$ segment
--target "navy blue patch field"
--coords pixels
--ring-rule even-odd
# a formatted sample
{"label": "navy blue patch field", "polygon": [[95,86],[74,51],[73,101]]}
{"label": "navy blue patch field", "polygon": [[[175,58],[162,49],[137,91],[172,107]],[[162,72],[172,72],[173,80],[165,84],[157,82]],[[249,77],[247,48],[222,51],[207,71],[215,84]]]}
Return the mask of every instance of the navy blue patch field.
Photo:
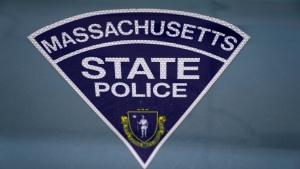
{"label": "navy blue patch field", "polygon": [[195,106],[218,78],[245,44],[250,37],[236,27],[224,21],[210,17],[197,14],[179,11],[151,9],[125,9],[119,10],[96,11],[72,17],[47,26],[35,32],[28,37],[33,44],[81,97],[126,145],[143,168],[147,168],[153,158],[163,144]]}

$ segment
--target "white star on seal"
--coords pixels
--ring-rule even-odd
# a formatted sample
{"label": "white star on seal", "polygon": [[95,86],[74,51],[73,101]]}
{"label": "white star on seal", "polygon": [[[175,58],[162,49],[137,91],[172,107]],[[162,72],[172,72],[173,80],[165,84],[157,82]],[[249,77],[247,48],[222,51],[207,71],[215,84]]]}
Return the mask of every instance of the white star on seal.
{"label": "white star on seal", "polygon": [[133,115],[133,118],[136,118],[136,115]]}

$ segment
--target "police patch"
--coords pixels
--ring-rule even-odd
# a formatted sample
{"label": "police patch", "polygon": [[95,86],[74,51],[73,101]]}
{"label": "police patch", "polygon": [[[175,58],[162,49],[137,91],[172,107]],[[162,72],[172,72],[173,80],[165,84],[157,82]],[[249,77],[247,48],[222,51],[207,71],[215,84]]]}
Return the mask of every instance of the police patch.
{"label": "police patch", "polygon": [[112,129],[131,151],[143,168],[147,167],[159,149],[204,95],[234,58],[250,37],[243,32],[229,23],[210,17],[197,14],[178,11],[151,9],[129,9],[125,10],[117,10],[99,11],[80,15],[63,20],[43,28],[30,35],[29,39],[71,86],[108,126]]}

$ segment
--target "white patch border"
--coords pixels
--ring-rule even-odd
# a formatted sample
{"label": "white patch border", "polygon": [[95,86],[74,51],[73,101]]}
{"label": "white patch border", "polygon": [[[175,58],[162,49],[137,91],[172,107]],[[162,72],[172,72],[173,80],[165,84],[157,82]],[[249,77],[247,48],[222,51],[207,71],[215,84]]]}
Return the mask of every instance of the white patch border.
{"label": "white patch border", "polygon": [[[225,21],[211,17],[199,14],[181,11],[170,10],[162,9],[118,9],[116,10],[105,10],[86,13],[78,15],[65,19],[44,27],[40,29],[28,36],[28,38],[34,45],[51,64],[71,86],[82,98],[94,111],[124,143],[126,145],[143,168],[146,169],[155,156],[158,151],[165,142],[181,123],[197,104],[210,88],[223,72],[235,57],[250,38],[247,34],[235,26]],[[229,28],[237,33],[243,37],[243,39],[239,45],[225,62],[222,60],[224,64],[204,89],[181,117],[171,129],[159,143],[154,150],[146,162],[145,164],[129,143],[111,124],[101,113],[88,99],[79,89],[69,78],[57,65],[58,61],[54,61],[47,53],[38,43],[34,38],[39,35],[47,31],[67,23],[84,18],[97,15],[111,14],[115,14],[118,13],[158,13],[173,14],[192,17],[214,22]],[[156,41],[151,44],[163,45],[168,44],[164,46],[171,46],[184,49],[203,54],[210,57],[219,57],[204,51],[197,49],[197,51],[193,48],[182,45]],[[109,46],[114,45],[118,45],[122,44],[122,42],[118,44],[112,42]],[[69,55],[65,55],[64,58],[72,57]],[[128,44],[136,44],[138,41]],[[79,52],[83,52],[83,48],[82,51],[78,50]],[[72,53],[75,55],[76,51]]]}

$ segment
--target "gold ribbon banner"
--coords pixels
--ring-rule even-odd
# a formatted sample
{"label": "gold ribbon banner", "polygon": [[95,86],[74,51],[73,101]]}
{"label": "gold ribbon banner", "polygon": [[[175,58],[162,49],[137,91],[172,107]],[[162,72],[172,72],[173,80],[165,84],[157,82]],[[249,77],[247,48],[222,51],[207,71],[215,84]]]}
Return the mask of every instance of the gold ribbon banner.
{"label": "gold ribbon banner", "polygon": [[133,144],[140,147],[145,148],[153,146],[159,141],[161,136],[163,135],[165,130],[164,125],[165,120],[166,122],[166,117],[164,116],[159,116],[158,118],[158,122],[159,130],[157,131],[155,136],[153,140],[149,142],[141,142],[135,139],[133,135],[133,134],[129,128],[129,121],[127,116],[121,116],[121,120],[123,125],[123,129],[129,141]]}

